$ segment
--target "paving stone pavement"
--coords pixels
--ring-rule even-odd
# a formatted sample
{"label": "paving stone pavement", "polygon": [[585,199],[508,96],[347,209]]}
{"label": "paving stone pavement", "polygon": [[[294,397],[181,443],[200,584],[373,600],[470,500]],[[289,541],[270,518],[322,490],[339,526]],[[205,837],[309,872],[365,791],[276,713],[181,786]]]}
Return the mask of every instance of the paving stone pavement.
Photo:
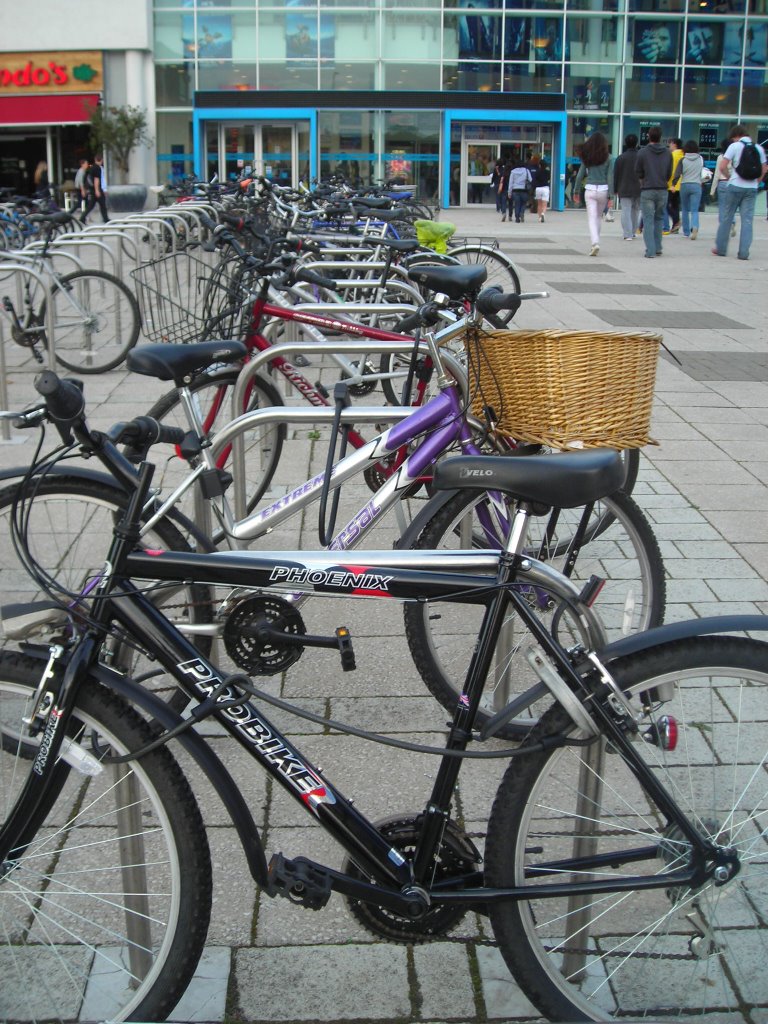
{"label": "paving stone pavement", "polygon": [[[599,257],[590,259],[586,219],[581,210],[547,214],[546,223],[506,224],[488,207],[441,214],[468,236],[496,237],[519,266],[523,290],[550,290],[549,300],[524,304],[515,321],[522,328],[610,329],[615,325],[661,329],[666,347],[682,361],[660,360],[653,419],[654,446],[646,447],[635,496],[650,518],[662,547],[668,579],[668,621],[731,612],[768,612],[768,328],[765,277],[768,266],[768,224],[760,198],[750,263],[737,261],[735,244],[726,260],[709,255],[717,221],[712,207],[703,216],[698,240],[667,236],[662,259],[644,260],[642,240],[623,241],[619,221],[604,225]],[[196,779],[214,859],[214,907],[207,952],[196,978],[171,1019],[179,1021],[338,1021],[464,1022],[536,1020],[536,1012],[521,994],[491,944],[486,920],[470,914],[448,941],[413,948],[377,942],[354,920],[338,896],[319,914],[261,896],[249,877],[234,832],[210,791]],[[352,627],[369,656],[353,676],[342,676],[330,654],[307,655],[276,684],[283,694],[340,717],[351,702],[374,724],[384,719],[392,730],[422,738],[442,729],[442,722],[408,658],[399,616],[379,613],[365,608]],[[403,771],[394,753],[299,725],[293,727],[308,755],[325,768],[372,818],[419,807],[431,765]],[[253,775],[237,750],[226,757],[247,795],[270,851],[302,852],[330,864],[340,864],[340,852],[264,779]],[[103,425],[142,412],[162,388],[142,380],[139,389],[119,370],[85,381],[93,423]],[[282,470],[286,486],[304,480],[319,462],[322,445],[305,429],[293,431]],[[471,772],[461,795],[467,815],[480,830],[500,769],[484,767]],[[7,383],[12,407],[29,402],[34,365],[6,339]],[[32,439],[15,437],[0,444],[0,468],[20,464],[32,455]],[[313,547],[316,521],[311,513],[290,538]],[[223,757],[224,741],[215,734],[211,741]]]}

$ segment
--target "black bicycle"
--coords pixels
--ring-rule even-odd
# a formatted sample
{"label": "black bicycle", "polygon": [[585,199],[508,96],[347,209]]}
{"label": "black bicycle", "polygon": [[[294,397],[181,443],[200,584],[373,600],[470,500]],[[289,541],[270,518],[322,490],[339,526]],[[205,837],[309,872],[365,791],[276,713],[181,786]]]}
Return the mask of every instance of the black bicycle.
{"label": "black bicycle", "polygon": [[[0,915],[4,972],[0,1007],[10,1020],[89,1019],[95,1006],[111,1019],[160,1020],[171,1011],[193,974],[205,940],[211,901],[211,866],[204,824],[188,782],[168,745],[174,739],[199,764],[233,818],[252,875],[265,893],[319,911],[335,891],[372,933],[401,943],[438,939],[471,911],[488,915],[501,952],[528,997],[552,1020],[673,1019],[752,1022],[766,1018],[768,991],[757,965],[766,937],[768,644],[723,633],[768,629],[766,617],[736,617],[676,623],[605,646],[601,624],[589,606],[599,580],[579,592],[568,579],[524,553],[531,511],[568,493],[576,506],[616,490],[623,472],[617,453],[595,451],[527,458],[458,457],[437,466],[436,488],[494,489],[515,496],[518,509],[506,550],[365,552],[348,564],[332,552],[175,552],[135,548],[153,467],[143,460],[136,488],[105,556],[82,593],[56,594],[69,605],[69,628],[50,646],[0,655]],[[377,823],[369,821],[260,709],[267,702],[338,730],[423,753],[426,748],[313,715],[258,690],[248,674],[224,674],[165,617],[152,596],[193,582],[254,591],[252,605],[230,624],[231,656],[239,666],[255,655],[295,660],[306,648],[333,647],[346,671],[355,667],[353,639],[342,625],[328,636],[310,636],[286,594],[355,595],[431,605],[480,604],[484,614],[466,680],[443,747],[426,749],[440,760],[426,805]],[[232,778],[196,727],[211,717],[347,851],[343,865],[275,853],[268,862],[250,810]],[[534,638],[528,658],[540,682],[477,729],[475,719],[493,652],[510,606]],[[452,812],[463,759],[491,757],[510,761],[488,820],[483,856]],[[146,689],[102,662],[102,647],[116,633],[142,648],[187,694],[194,707],[184,720]],[[63,436],[83,413],[80,389],[47,373],[37,383]],[[544,697],[555,702],[518,748],[486,744],[521,707]],[[121,426],[114,439],[128,442],[144,457],[153,441],[181,442],[178,431],[145,418]],[[548,589],[566,646],[541,624],[529,596]],[[13,527],[24,555],[24,486]],[[53,595],[56,583],[28,558],[28,568]]]}

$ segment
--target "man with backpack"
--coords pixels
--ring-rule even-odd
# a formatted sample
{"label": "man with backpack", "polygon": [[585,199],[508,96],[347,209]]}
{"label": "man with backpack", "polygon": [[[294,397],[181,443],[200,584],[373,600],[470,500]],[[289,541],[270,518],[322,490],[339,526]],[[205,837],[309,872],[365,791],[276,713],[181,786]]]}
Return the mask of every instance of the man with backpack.
{"label": "man with backpack", "polygon": [[719,212],[719,224],[712,253],[717,256],[726,256],[731,229],[737,210],[740,215],[741,226],[738,249],[738,259],[748,260],[753,233],[753,219],[758,187],[768,171],[768,165],[763,147],[752,142],[745,125],[737,123],[729,133],[730,144],[717,163],[721,171],[726,171],[730,164],[731,176],[725,189]]}

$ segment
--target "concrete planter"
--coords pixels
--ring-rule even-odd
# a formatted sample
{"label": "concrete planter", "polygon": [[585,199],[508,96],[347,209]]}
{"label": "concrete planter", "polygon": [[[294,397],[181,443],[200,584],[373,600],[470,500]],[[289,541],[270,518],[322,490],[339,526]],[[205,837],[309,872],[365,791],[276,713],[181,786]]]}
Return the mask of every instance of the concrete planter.
{"label": "concrete planter", "polygon": [[109,185],[107,191],[107,205],[110,213],[120,214],[141,212],[145,208],[148,192],[147,187],[142,184],[127,184],[125,185]]}

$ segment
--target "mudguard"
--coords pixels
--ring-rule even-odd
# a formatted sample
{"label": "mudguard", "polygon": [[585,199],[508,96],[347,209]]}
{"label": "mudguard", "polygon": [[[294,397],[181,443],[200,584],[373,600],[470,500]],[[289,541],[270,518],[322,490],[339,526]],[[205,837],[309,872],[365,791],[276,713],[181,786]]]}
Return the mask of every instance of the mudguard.
{"label": "mudguard", "polygon": [[[180,734],[177,740],[197,763],[216,791],[229,814],[237,831],[253,878],[261,886],[267,885],[267,865],[265,853],[251,812],[231,774],[213,750],[209,747],[201,736],[191,729]],[[181,723],[182,718],[158,697],[128,678],[103,665],[95,665],[91,673],[97,681],[123,698],[128,704],[135,705],[167,730]],[[22,649],[25,655],[45,661],[49,658],[49,648],[45,645],[24,645]]]}
{"label": "mudguard", "polygon": [[738,633],[768,633],[768,616],[756,615],[724,615],[682,621],[660,626],[647,631],[633,634],[611,643],[598,653],[599,658],[606,664],[628,655],[649,650],[673,641],[711,635]]}
{"label": "mudguard", "polygon": [[[106,473],[86,467],[67,465],[55,466],[46,471],[46,477],[57,476],[73,478],[102,484],[113,489],[123,490],[119,481],[114,477]],[[189,519],[177,510],[173,509],[167,513],[167,517],[183,534],[187,534],[192,537],[199,551],[209,553],[216,550],[210,539]],[[28,465],[8,469],[0,470],[0,486],[14,480],[19,480],[24,477],[29,469]]]}

